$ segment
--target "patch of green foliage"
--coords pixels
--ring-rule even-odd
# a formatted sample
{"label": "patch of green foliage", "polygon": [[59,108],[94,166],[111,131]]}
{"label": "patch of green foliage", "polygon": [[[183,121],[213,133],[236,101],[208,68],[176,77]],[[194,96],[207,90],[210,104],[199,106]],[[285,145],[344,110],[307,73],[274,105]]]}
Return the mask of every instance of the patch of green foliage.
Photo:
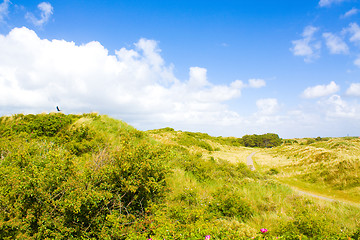
{"label": "patch of green foliage", "polygon": [[348,232],[347,232],[342,229],[346,229],[346,226],[341,226],[340,231],[336,230],[334,231],[333,227],[336,223],[330,221],[334,221],[334,219],[329,219],[326,215],[321,213],[331,210],[329,208],[318,206],[315,207],[311,201],[306,202],[304,205],[299,198],[294,198],[290,200],[295,203],[297,202],[303,206],[300,208],[295,208],[293,211],[295,217],[286,221],[281,223],[277,231],[285,237],[285,239],[351,239]]}
{"label": "patch of green foliage", "polygon": [[283,139],[283,144],[286,145],[298,144],[298,141],[293,139],[285,139],[284,141]]}
{"label": "patch of green foliage", "polygon": [[175,131],[173,128],[166,127],[161,129],[153,130],[149,131],[154,134],[159,133],[167,133],[165,132],[177,133],[175,140],[181,145],[188,147],[193,146],[197,146],[206,150],[211,151],[215,150],[208,144],[206,140],[223,145],[234,146],[256,147],[265,148],[269,148],[273,147],[280,146],[283,140],[276,134],[270,133],[259,135],[254,134],[252,135],[245,135],[241,138],[231,137],[214,137],[209,135],[205,133],[199,133]]}
{"label": "patch of green foliage", "polygon": [[[95,115],[39,114],[41,115],[18,115],[1,118],[0,137],[0,239],[70,239],[74,238],[99,239],[125,239],[128,232],[140,232],[147,228],[144,220],[148,216],[146,210],[150,203],[160,198],[165,192],[165,177],[168,171],[165,165],[169,157],[168,150],[164,146],[150,144],[148,140],[135,129],[121,129],[127,125],[111,122],[107,122],[107,118]],[[107,129],[93,128],[102,125],[112,127],[111,134],[116,138],[110,139],[106,135]]]}
{"label": "patch of green foliage", "polygon": [[256,135],[257,134],[251,135],[244,135],[242,138],[242,139],[244,146],[248,147],[252,147],[269,148],[279,146],[281,145],[282,141],[277,134],[271,133],[266,133],[268,134]]}
{"label": "patch of green foliage", "polygon": [[211,137],[206,134],[199,133],[184,132],[177,137],[178,144],[188,147],[196,146],[204,149],[209,151],[213,151],[213,149],[211,145],[204,139]]}
{"label": "patch of green foliage", "polygon": [[232,189],[230,188],[221,188],[216,191],[213,195],[214,201],[209,205],[209,209],[214,212],[218,213],[223,216],[228,217],[237,217],[240,221],[245,221],[253,216],[254,212],[251,207],[250,204],[243,200],[241,195]]}

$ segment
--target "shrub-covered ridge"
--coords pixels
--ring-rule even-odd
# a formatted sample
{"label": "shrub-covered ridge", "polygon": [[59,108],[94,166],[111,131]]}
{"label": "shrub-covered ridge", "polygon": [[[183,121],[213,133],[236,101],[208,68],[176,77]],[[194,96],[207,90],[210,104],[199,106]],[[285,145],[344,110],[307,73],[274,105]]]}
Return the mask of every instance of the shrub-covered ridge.
{"label": "shrub-covered ridge", "polygon": [[[113,238],[118,239],[125,238],[128,232],[135,231],[145,231],[146,227],[142,224],[137,224],[138,219],[146,219],[146,210],[150,203],[159,198],[164,193],[166,169],[165,165],[168,155],[165,147],[152,144],[138,131],[118,121],[115,122],[105,116],[99,116],[95,114],[75,115],[51,114],[39,115],[17,115],[10,117],[2,117],[0,131],[0,152],[1,156],[0,173],[0,239],[44,239],[49,238],[53,239],[90,238],[98,239]],[[106,128],[96,127],[106,125]],[[110,132],[109,127],[114,128]]]}

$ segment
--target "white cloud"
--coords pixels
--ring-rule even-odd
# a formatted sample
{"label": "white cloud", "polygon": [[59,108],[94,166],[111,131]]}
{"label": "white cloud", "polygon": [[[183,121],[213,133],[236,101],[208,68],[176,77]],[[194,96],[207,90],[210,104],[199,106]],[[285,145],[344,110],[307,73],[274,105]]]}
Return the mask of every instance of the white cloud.
{"label": "white cloud", "polygon": [[340,3],[346,1],[344,0],[320,0],[319,2],[319,6],[322,7],[326,7],[330,6],[335,3]]}
{"label": "white cloud", "polygon": [[264,99],[260,99],[256,101],[256,105],[261,116],[262,115],[271,115],[277,112],[279,108],[279,105],[277,99],[273,98],[268,98]]}
{"label": "white cloud", "polygon": [[191,67],[190,70],[190,77],[188,82],[189,86],[189,87],[197,89],[209,85],[209,83],[207,80],[207,71],[205,68],[195,67]]}
{"label": "white cloud", "polygon": [[322,97],[333,94],[334,93],[338,91],[339,91],[340,87],[333,81],[326,85],[318,85],[313,87],[309,87],[306,89],[304,91],[302,95],[305,98],[315,98]]}
{"label": "white cloud", "polygon": [[38,5],[38,9],[41,11],[41,15],[40,19],[36,18],[34,15],[34,14],[28,12],[24,17],[36,26],[41,26],[48,22],[50,18],[53,13],[53,8],[51,4],[47,2],[42,2]]}
{"label": "white cloud", "polygon": [[355,66],[360,67],[360,57],[358,57],[358,58],[354,60],[354,65],[357,65]]}
{"label": "white cloud", "polygon": [[249,79],[249,86],[253,88],[260,88],[266,86],[266,82],[262,79]]}
{"label": "white cloud", "polygon": [[360,42],[360,28],[358,24],[356,23],[350,23],[349,27],[343,30],[344,34],[345,33],[347,32],[351,34],[350,39],[351,42],[355,42],[356,43]]}
{"label": "white cloud", "polygon": [[24,27],[14,29],[6,36],[0,34],[0,115],[6,114],[51,111],[58,105],[65,113],[97,111],[121,118],[130,123],[142,128],[152,126],[162,127],[168,125],[175,126],[196,124],[200,126],[210,125],[217,126],[238,124],[243,120],[236,112],[229,110],[225,102],[240,97],[242,91],[246,88],[256,88],[265,86],[265,81],[258,79],[250,79],[247,84],[239,80],[234,81],[228,85],[215,85],[207,80],[207,69],[199,67],[191,67],[189,71],[189,80],[181,81],[174,76],[172,65],[167,65],[160,54],[161,51],[156,41],[141,38],[132,49],[122,48],[113,55],[98,42],[91,42],[81,45],[63,40],[54,40],[40,39],[35,32]]}
{"label": "white cloud", "polygon": [[360,83],[352,83],[348,89],[347,88],[346,94],[348,95],[360,97]]}
{"label": "white cloud", "polygon": [[[350,34],[349,40],[355,44],[355,45],[360,46],[360,28],[358,24],[356,23],[351,23],[350,22],[349,27],[343,29],[342,33],[345,34]],[[357,59],[354,60],[354,65],[360,67],[360,56],[358,56]]]}
{"label": "white cloud", "polygon": [[319,41],[315,41],[314,36],[314,35],[319,29],[315,27],[311,26],[307,26],[304,30],[302,34],[302,39],[292,41],[293,47],[293,48],[289,49],[292,51],[295,56],[302,56],[306,62],[310,62],[314,59],[319,57],[319,51],[321,47],[321,43]]}
{"label": "white cloud", "polygon": [[359,9],[353,8],[352,9],[348,11],[343,15],[341,16],[344,18],[350,17],[357,14],[359,11]]}
{"label": "white cloud", "polygon": [[331,33],[323,33],[323,37],[325,38],[326,42],[326,44],[331,54],[345,54],[349,53],[349,49],[346,43],[339,37]]}
{"label": "white cloud", "polygon": [[0,23],[4,22],[5,17],[8,15],[8,10],[10,2],[9,0],[4,0],[0,5]]}
{"label": "white cloud", "polygon": [[338,95],[333,95],[326,100],[322,102],[319,102],[320,105],[325,107],[327,116],[333,118],[342,118],[359,119],[360,117],[360,106],[356,103],[351,103],[351,104],[344,100]]}

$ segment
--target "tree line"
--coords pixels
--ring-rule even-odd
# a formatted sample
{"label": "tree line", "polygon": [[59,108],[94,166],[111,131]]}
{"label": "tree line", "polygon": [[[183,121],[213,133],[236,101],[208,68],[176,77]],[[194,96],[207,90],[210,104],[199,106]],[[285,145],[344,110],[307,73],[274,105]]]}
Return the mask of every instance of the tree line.
{"label": "tree line", "polygon": [[246,147],[255,147],[268,148],[275,147],[281,145],[282,140],[279,138],[278,134],[270,133],[266,133],[268,134],[256,135],[258,134],[249,135],[245,135],[241,138],[242,140],[242,144]]}

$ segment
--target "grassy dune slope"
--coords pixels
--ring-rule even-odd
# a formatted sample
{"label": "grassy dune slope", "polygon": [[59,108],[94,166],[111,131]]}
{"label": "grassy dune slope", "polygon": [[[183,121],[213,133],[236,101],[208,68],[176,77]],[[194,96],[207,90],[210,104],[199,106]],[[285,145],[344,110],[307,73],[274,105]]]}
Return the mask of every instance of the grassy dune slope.
{"label": "grassy dune slope", "polygon": [[348,200],[353,202],[360,203],[360,139],[356,138],[333,138],[323,141],[318,141],[308,144],[305,142],[301,143],[286,144],[280,147],[262,151],[254,158],[259,167],[265,171],[274,168],[279,171],[278,179],[284,182],[298,187],[302,189],[318,193],[339,199]]}
{"label": "grassy dune slope", "polygon": [[[215,138],[199,133],[190,133],[163,129],[150,131],[150,135],[159,141],[167,144],[184,147],[198,157],[198,167],[184,170],[176,168],[170,182],[172,191],[169,196],[181,195],[191,190],[190,196],[201,200],[192,200],[183,207],[192,211],[198,211],[200,205],[194,204],[198,201],[206,205],[207,200],[211,204],[220,189],[224,189],[224,198],[231,191],[241,199],[245,199],[253,211],[251,218],[245,220],[235,216],[217,216],[214,222],[226,228],[226,232],[236,233],[225,239],[237,239],[236,237],[264,237],[258,232],[262,226],[270,229],[269,238],[297,239],[315,238],[324,239],[348,239],[350,235],[342,234],[345,229],[356,229],[360,224],[359,220],[360,214],[359,208],[337,202],[332,203],[314,198],[303,196],[285,185],[279,183],[273,171],[268,171],[274,167],[274,161],[276,167],[287,165],[287,157],[280,158],[278,153],[277,158],[272,157],[281,150],[286,151],[283,147],[275,148],[269,150],[248,148],[236,145],[237,141],[220,138]],[[246,158],[252,151],[257,151],[255,158],[258,162],[264,157],[269,160],[268,165],[259,166],[261,171],[249,172],[247,176],[237,177],[225,175],[221,176],[216,175],[215,169],[224,169],[223,164],[229,167],[246,163]],[[183,201],[177,202],[171,198],[166,201],[166,206],[182,206]],[[205,181],[195,175],[199,171],[206,172],[208,177]],[[197,221],[191,221],[191,213],[187,212],[183,214],[188,217],[187,221],[196,226]],[[203,145],[200,141],[206,142],[210,147]],[[187,143],[183,143],[184,135],[187,139]],[[332,235],[332,231],[338,232]],[[357,235],[353,235],[355,240]]]}
{"label": "grassy dune slope", "polygon": [[[94,114],[68,115],[51,113],[35,115],[17,115],[0,118],[0,239],[185,239],[203,239],[207,235],[211,235],[212,239],[350,239],[356,239],[360,236],[359,208],[338,202],[332,203],[302,196],[276,180],[272,171],[250,171],[244,162],[253,149],[240,146],[240,139],[215,137],[200,133],[179,132],[169,128],[145,132],[139,131],[121,121]],[[259,155],[280,157],[285,146],[267,151],[260,151]],[[260,232],[260,228],[268,228],[266,235]]]}

